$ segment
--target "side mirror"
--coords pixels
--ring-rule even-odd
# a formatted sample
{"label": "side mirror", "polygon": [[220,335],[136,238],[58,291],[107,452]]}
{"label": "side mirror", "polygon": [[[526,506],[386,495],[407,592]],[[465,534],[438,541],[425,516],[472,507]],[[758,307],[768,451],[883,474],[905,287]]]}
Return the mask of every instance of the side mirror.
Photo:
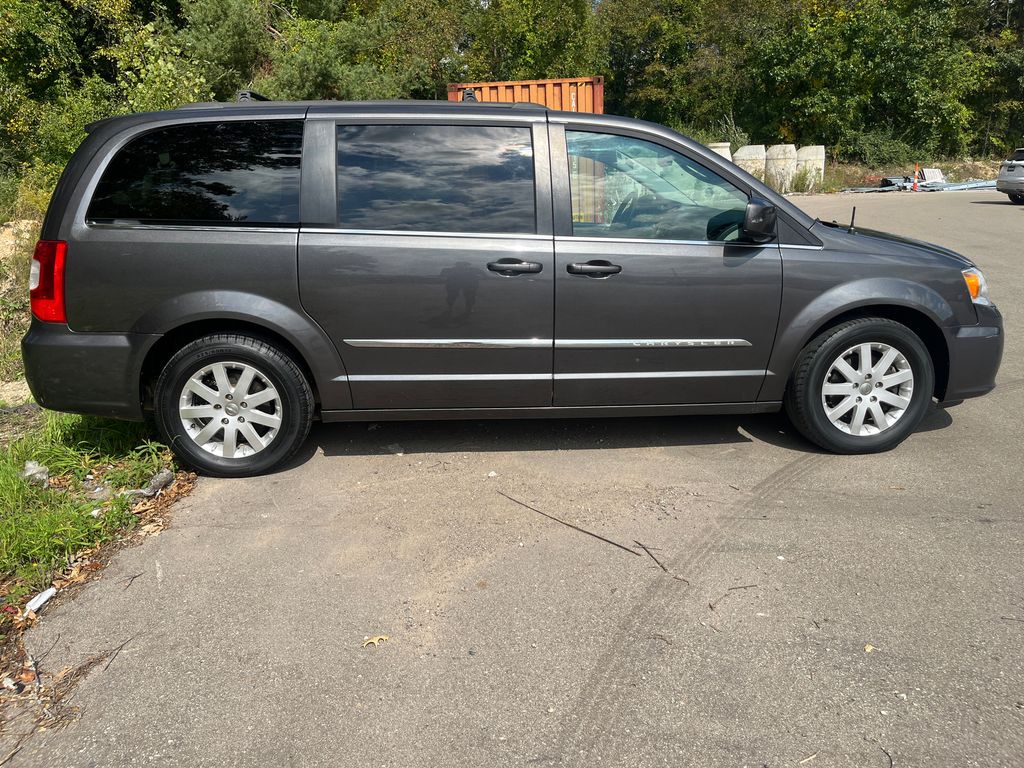
{"label": "side mirror", "polygon": [[743,239],[757,243],[767,242],[776,238],[776,230],[777,216],[776,207],[772,203],[753,195],[747,203],[742,228]]}

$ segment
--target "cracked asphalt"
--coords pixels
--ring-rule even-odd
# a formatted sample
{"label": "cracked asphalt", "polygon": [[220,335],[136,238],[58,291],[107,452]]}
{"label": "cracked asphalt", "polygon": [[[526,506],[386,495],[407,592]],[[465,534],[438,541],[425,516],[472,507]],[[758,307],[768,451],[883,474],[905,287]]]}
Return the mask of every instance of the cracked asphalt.
{"label": "cracked asphalt", "polygon": [[[318,425],[303,455],[285,472],[252,480],[202,480],[162,534],[119,554],[99,581],[47,611],[26,642],[51,673],[126,643],[107,669],[97,665],[73,693],[78,721],[32,735],[8,764],[24,766],[635,766],[1017,766],[1024,763],[1023,441],[1024,379],[1024,280],[1020,264],[1024,210],[993,192],[816,196],[796,199],[813,214],[845,221],[856,204],[858,224],[940,242],[977,259],[1005,316],[1008,343],[997,391],[948,411],[932,410],[919,432],[891,454],[857,457],[824,456],[792,433],[782,416],[554,421]],[[643,542],[652,554],[633,554],[527,509],[501,493],[628,548]],[[30,723],[25,716],[11,725],[7,742]],[[377,648],[362,646],[365,637],[388,635]]]}

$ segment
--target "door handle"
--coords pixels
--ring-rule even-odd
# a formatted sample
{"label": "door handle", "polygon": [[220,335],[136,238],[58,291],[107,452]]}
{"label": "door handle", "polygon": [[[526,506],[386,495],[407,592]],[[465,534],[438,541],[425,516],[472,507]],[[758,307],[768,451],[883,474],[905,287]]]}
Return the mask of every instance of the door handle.
{"label": "door handle", "polygon": [[608,277],[614,274],[619,274],[622,270],[622,266],[611,264],[610,262],[597,260],[584,263],[568,263],[567,270],[570,274],[581,275],[596,278]]}
{"label": "door handle", "polygon": [[512,276],[518,274],[538,273],[542,271],[542,264],[537,262],[529,262],[510,258],[488,263],[487,266],[488,270],[506,276]]}

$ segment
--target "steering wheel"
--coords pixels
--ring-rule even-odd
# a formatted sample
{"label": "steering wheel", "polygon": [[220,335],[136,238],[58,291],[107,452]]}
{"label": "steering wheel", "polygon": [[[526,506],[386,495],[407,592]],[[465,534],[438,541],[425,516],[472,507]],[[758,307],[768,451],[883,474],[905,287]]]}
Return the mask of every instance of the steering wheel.
{"label": "steering wheel", "polygon": [[629,193],[625,199],[619,205],[612,219],[612,224],[623,223],[629,223],[635,215],[636,204],[639,196],[637,192],[634,191]]}

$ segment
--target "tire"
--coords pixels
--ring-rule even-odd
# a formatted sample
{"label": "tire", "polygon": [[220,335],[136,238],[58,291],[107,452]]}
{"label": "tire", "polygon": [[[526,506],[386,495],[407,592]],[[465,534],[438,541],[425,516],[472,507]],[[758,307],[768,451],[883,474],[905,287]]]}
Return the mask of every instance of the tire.
{"label": "tire", "polygon": [[164,367],[158,379],[155,392],[155,416],[161,435],[183,463],[202,474],[215,477],[242,477],[262,474],[286,462],[303,443],[310,429],[314,407],[311,389],[302,371],[289,355],[263,340],[236,334],[215,334],[193,341],[177,352]]}
{"label": "tire", "polygon": [[[920,338],[906,326],[885,318],[863,318],[842,323],[820,334],[801,351],[787,387],[785,407],[792,424],[810,441],[830,452],[841,454],[875,453],[888,450],[899,444],[916,429],[931,403],[934,386],[934,368],[929,352]],[[860,363],[862,355],[871,357],[872,368],[867,369]],[[884,372],[879,367],[887,362]]]}
{"label": "tire", "polygon": [[1008,197],[1012,203],[1020,205],[1024,205],[1024,193],[1008,193]]}

